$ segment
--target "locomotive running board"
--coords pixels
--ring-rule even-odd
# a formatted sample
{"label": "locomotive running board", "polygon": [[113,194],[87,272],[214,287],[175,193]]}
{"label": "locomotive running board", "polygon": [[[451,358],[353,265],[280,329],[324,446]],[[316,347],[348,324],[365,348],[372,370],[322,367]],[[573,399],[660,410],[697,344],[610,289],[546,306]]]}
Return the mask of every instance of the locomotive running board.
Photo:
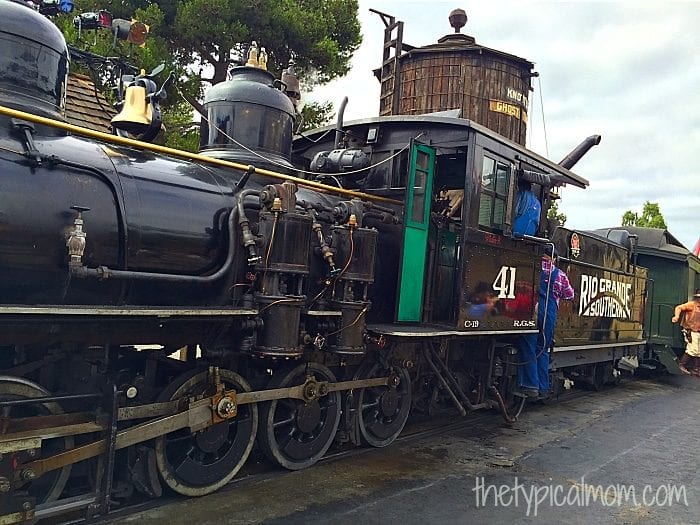
{"label": "locomotive running board", "polygon": [[560,352],[575,351],[596,349],[607,348],[618,348],[634,346],[641,346],[646,345],[647,341],[645,340],[641,340],[639,341],[628,342],[610,343],[590,344],[584,345],[580,345],[560,347],[554,347],[553,352]]}
{"label": "locomotive running board", "polygon": [[47,315],[84,316],[94,316],[109,317],[113,316],[170,318],[171,317],[215,317],[238,316],[251,316],[259,314],[257,310],[249,309],[215,308],[172,308],[110,307],[93,308],[81,305],[82,306],[62,306],[58,307],[48,306],[0,306],[0,316],[19,315],[41,316]]}
{"label": "locomotive running board", "polygon": [[441,327],[429,328],[418,326],[406,326],[386,324],[378,324],[374,325],[367,325],[367,330],[373,332],[387,336],[402,337],[426,337],[447,336],[472,337],[476,336],[495,335],[518,335],[539,333],[536,329],[522,330],[499,330],[463,331],[452,329],[446,329]]}

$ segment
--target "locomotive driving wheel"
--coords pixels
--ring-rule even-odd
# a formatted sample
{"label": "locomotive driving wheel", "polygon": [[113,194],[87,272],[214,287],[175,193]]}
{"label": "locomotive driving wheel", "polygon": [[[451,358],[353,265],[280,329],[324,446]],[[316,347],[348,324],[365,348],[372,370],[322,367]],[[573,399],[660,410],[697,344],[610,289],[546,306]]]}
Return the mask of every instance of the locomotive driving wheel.
{"label": "locomotive driving wheel", "polygon": [[[30,496],[35,497],[38,504],[54,501],[59,498],[67,482],[71,472],[71,464],[62,468],[48,472],[39,478],[29,482],[26,487]],[[39,385],[23,378],[8,376],[0,376],[0,401],[11,401],[50,396],[49,392]],[[64,414],[62,409],[56,402],[48,402],[40,404],[29,404],[0,407],[0,417],[9,419]],[[73,448],[74,442],[72,435],[63,438],[43,439],[41,443],[40,457],[45,458],[64,451]],[[26,460],[39,459],[36,455],[31,456],[25,451],[20,451],[17,456],[27,455]]]}
{"label": "locomotive driving wheel", "polygon": [[[290,470],[299,470],[313,465],[324,455],[332,443],[337,430],[341,414],[341,396],[339,392],[331,392],[307,402],[297,399],[282,399],[270,401],[262,406],[258,441],[262,450],[267,457],[281,466]],[[337,382],[334,374],[326,367],[317,363],[309,363],[300,365],[288,371],[274,375],[268,387],[269,389],[290,387],[303,384],[310,375],[318,381]]]}
{"label": "locomotive driving wheel", "polygon": [[411,385],[409,373],[406,368],[400,367],[386,368],[379,363],[366,363],[356,372],[355,380],[389,376],[390,380],[387,386],[372,387],[359,389],[356,403],[358,422],[361,438],[364,444],[374,447],[383,447],[389,445],[399,436],[408,418],[411,405]]}
{"label": "locomotive driving wheel", "polygon": [[[164,481],[173,491],[186,496],[200,496],[214,492],[231,480],[247,460],[254,443],[258,419],[257,408],[255,404],[238,405],[237,415],[233,418],[193,433],[186,427],[157,438],[155,442],[156,461],[159,472]],[[205,396],[211,385],[208,371],[193,370],[178,377],[161,393],[159,401],[167,401],[187,397]],[[226,390],[234,390],[238,392],[250,391],[250,387],[244,379],[233,371],[219,369],[220,379]]]}

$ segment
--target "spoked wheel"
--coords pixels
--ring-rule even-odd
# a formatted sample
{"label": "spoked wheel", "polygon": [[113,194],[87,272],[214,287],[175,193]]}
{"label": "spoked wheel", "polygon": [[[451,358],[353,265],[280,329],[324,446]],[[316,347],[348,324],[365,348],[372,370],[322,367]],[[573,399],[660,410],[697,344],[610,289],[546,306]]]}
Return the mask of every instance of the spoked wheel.
{"label": "spoked wheel", "polygon": [[[155,439],[155,447],[157,468],[164,481],[173,491],[186,496],[200,496],[214,492],[231,480],[247,460],[254,443],[258,420],[257,408],[255,404],[239,405],[236,417],[193,433],[186,427]],[[206,393],[210,385],[207,371],[191,371],[179,377],[164,390],[159,400],[165,401],[187,397],[196,397]],[[219,372],[221,382],[225,385],[225,389],[240,392],[250,391],[250,386],[240,375],[222,368]]]}
{"label": "spoked wheel", "polygon": [[408,417],[411,405],[411,385],[409,373],[405,368],[399,367],[386,368],[378,363],[369,363],[362,366],[355,375],[356,380],[390,376],[390,385],[386,386],[372,387],[359,389],[356,404],[358,411],[358,423],[362,442],[374,447],[385,447],[396,439],[403,429]]}
{"label": "spoked wheel", "polygon": [[498,388],[505,406],[506,414],[502,414],[504,418],[509,417],[516,420],[521,414],[525,406],[526,398],[514,395],[513,392],[517,385],[517,380],[515,375],[501,378],[503,382],[504,388]]}
{"label": "spoked wheel", "polygon": [[[30,496],[35,497],[38,504],[54,501],[59,498],[71,473],[71,464],[62,468],[50,471],[39,478],[28,483],[27,488]],[[39,385],[23,378],[7,376],[0,376],[0,401],[9,401],[51,396],[49,392]],[[6,418],[10,419],[63,414],[63,409],[56,403],[51,402],[35,405],[21,405],[9,406],[0,408],[0,418]],[[46,458],[74,447],[74,441],[72,436],[42,440],[40,458]],[[22,456],[25,452],[19,452],[18,456]],[[27,459],[40,459],[37,457]]]}
{"label": "spoked wheel", "polygon": [[[274,400],[262,406],[258,441],[262,450],[269,459],[290,470],[297,470],[309,467],[321,459],[331,445],[336,434],[341,414],[341,396],[339,392],[332,392],[307,403],[298,399],[284,399]],[[307,363],[296,367],[286,372],[282,372],[272,378],[268,388],[285,388],[303,384],[309,376],[314,376],[317,381],[335,382],[336,378],[330,370],[321,364]]]}

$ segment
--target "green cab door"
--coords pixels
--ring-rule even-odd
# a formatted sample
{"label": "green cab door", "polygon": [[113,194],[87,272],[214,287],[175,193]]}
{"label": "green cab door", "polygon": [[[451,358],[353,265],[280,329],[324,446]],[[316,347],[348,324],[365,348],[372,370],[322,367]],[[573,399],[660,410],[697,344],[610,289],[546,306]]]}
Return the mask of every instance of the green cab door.
{"label": "green cab door", "polygon": [[409,171],[404,220],[404,231],[397,312],[397,321],[412,322],[420,322],[422,311],[430,211],[435,158],[435,148],[414,142],[411,147]]}

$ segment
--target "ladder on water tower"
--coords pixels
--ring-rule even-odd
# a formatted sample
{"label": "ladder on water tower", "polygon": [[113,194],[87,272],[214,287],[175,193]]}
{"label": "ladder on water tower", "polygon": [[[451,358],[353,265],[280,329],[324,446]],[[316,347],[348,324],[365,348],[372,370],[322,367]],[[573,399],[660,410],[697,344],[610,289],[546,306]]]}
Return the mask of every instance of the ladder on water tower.
{"label": "ladder on water tower", "polygon": [[394,17],[373,9],[369,10],[379,15],[385,25],[382,64],[379,74],[381,87],[379,116],[399,114],[400,96],[400,79],[399,58],[404,50],[410,50],[415,47],[403,43],[403,21],[397,21]]}

